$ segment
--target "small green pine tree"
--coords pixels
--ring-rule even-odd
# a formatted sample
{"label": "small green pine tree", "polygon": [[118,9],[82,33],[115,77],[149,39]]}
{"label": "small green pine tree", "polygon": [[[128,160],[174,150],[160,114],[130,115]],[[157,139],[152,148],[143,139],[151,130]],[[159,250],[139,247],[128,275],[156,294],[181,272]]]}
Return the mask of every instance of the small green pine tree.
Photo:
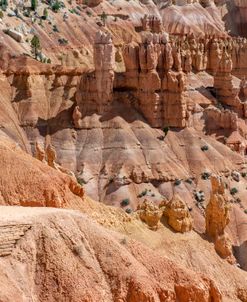
{"label": "small green pine tree", "polygon": [[2,5],[3,6],[7,7],[8,5],[8,0],[3,0],[1,1]]}
{"label": "small green pine tree", "polygon": [[8,6],[8,0],[2,0],[0,3],[1,7],[3,11],[7,11],[6,10]]}
{"label": "small green pine tree", "polygon": [[101,20],[102,21],[104,26],[106,25],[107,15],[104,11],[103,12],[100,16]]}
{"label": "small green pine tree", "polygon": [[34,12],[37,8],[38,4],[38,0],[31,0],[31,8]]}
{"label": "small green pine tree", "polygon": [[48,12],[47,8],[44,8],[43,12],[43,16],[45,20],[48,18]]}
{"label": "small green pine tree", "polygon": [[38,37],[39,36],[34,35],[31,41],[31,45],[33,56],[34,54],[35,59],[37,59],[38,51],[41,50],[41,46],[40,41]]}
{"label": "small green pine tree", "polygon": [[61,6],[60,2],[58,1],[57,1],[52,5],[52,9],[54,12],[58,12],[60,10]]}

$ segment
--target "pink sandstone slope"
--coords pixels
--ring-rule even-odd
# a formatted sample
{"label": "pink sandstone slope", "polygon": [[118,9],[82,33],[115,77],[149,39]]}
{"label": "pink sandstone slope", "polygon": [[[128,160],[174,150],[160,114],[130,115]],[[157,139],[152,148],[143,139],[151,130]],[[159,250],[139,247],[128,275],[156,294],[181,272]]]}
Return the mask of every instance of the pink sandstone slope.
{"label": "pink sandstone slope", "polygon": [[[0,253],[4,253],[4,238],[8,241],[8,236],[17,238],[8,256],[0,259],[1,272],[0,277],[2,281],[0,287],[0,299],[5,302],[12,301],[26,301],[30,299],[37,301],[103,301],[107,302],[114,301],[144,302],[149,301],[210,301],[215,302],[222,301],[221,295],[212,281],[206,277],[181,268],[166,258],[161,256],[138,242],[130,239],[125,240],[122,235],[107,230],[90,221],[86,216],[74,211],[37,208],[25,208],[1,207],[1,220],[0,235],[5,234],[0,244]],[[21,232],[23,225],[29,225],[27,230]]]}

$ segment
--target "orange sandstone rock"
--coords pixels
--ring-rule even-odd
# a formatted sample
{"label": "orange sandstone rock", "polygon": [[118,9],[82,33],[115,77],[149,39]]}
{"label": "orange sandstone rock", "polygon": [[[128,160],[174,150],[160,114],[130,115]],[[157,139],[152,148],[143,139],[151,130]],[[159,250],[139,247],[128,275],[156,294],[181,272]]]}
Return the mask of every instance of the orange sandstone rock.
{"label": "orange sandstone rock", "polygon": [[225,232],[225,227],[229,224],[230,220],[230,210],[229,203],[224,194],[224,184],[221,180],[214,176],[211,176],[211,182],[212,190],[210,200],[206,208],[206,234],[211,237],[215,244],[215,248],[219,255],[223,258],[228,260],[228,262],[233,263],[236,261],[232,253],[232,245],[230,240],[228,236]]}
{"label": "orange sandstone rock", "polygon": [[158,225],[163,214],[161,209],[157,206],[155,205],[151,202],[145,199],[143,203],[138,206],[137,210],[137,214],[143,222],[145,222],[150,228],[151,229],[156,230],[158,227]]}
{"label": "orange sandstone rock", "polygon": [[192,225],[193,221],[188,209],[187,205],[185,203],[178,195],[174,195],[173,197],[164,208],[164,216],[166,216],[168,220],[169,225],[174,231],[182,233],[187,232],[192,230]]}

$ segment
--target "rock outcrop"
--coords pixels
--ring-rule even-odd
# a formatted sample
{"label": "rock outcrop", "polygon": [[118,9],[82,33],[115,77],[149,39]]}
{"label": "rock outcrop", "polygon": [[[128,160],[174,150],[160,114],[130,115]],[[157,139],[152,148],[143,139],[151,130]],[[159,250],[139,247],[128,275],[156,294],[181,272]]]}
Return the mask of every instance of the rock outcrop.
{"label": "rock outcrop", "polygon": [[[205,302],[207,301],[222,302],[221,294],[215,283],[204,275],[194,273],[190,270],[181,268],[175,263],[155,252],[140,242],[130,239],[123,241],[123,235],[108,230],[91,221],[87,216],[71,210],[64,210],[52,209],[1,207],[0,218],[9,229],[12,224],[18,226],[28,221],[31,227],[13,248],[11,255],[0,261],[0,290],[0,299],[6,302],[15,301],[22,302],[27,301],[31,297],[37,301],[60,301],[64,299],[71,301],[107,301],[111,302],[119,300],[126,301],[177,301],[185,302],[189,300]],[[0,228],[0,238],[4,229]]]}
{"label": "rock outcrop", "polygon": [[74,126],[77,130],[78,129],[82,128],[82,114],[81,114],[79,106],[75,106],[72,117]]}
{"label": "rock outcrop", "polygon": [[12,29],[8,29],[3,31],[10,36],[15,40],[20,43],[23,42],[24,38],[23,40],[23,35],[20,33]]}
{"label": "rock outcrop", "polygon": [[[186,126],[187,109],[186,81],[182,71],[180,54],[173,51],[172,45],[168,41],[168,37],[164,34],[160,35],[148,33],[143,35],[142,43],[136,46],[131,44],[124,47],[123,55],[126,69],[124,74],[119,75],[114,86],[123,89],[128,86],[129,92],[128,98],[134,100],[134,105],[144,116],[153,127],[160,127],[169,126],[182,128]],[[123,93],[119,92],[116,97],[123,97]]]}
{"label": "rock outcrop", "polygon": [[210,199],[208,204],[206,208],[206,234],[213,240],[215,244],[215,248],[217,252],[223,259],[227,259],[228,262],[232,263],[236,262],[232,252],[232,245],[228,235],[225,231],[226,226],[230,223],[230,211],[229,202],[226,198],[224,194],[225,191],[224,184],[218,177],[212,176],[211,179],[211,185],[212,189]]}
{"label": "rock outcrop", "polygon": [[12,253],[18,242],[25,234],[31,227],[31,225],[29,224],[9,224],[1,226],[0,227],[0,257],[4,257],[10,255]]}
{"label": "rock outcrop", "polygon": [[42,162],[46,162],[46,156],[45,151],[37,141],[35,144],[35,158]]}
{"label": "rock outcrop", "polygon": [[188,232],[192,230],[193,224],[192,226],[193,221],[188,208],[184,201],[177,195],[174,195],[173,197],[167,204],[164,208],[163,213],[166,218],[167,216],[167,220],[168,224],[174,231],[182,233]]}
{"label": "rock outcrop", "polygon": [[209,106],[205,111],[206,119],[206,123],[207,129],[211,130],[224,129],[228,129],[232,131],[237,131],[238,129],[238,118],[237,113],[231,111],[226,109],[221,109],[211,106]]}
{"label": "rock outcrop", "polygon": [[[77,128],[81,127],[80,122],[80,118],[86,114],[97,113],[102,114],[108,111],[113,100],[126,99],[126,95],[125,91],[129,90],[127,98],[144,116],[153,127],[162,127],[165,125],[182,128],[186,126],[187,108],[186,81],[182,71],[180,54],[176,54],[172,47],[167,40],[167,34],[160,35],[149,33],[145,33],[142,38],[142,42],[138,45],[130,44],[124,47],[123,54],[126,72],[117,74],[114,82],[113,62],[114,52],[110,35],[100,32],[96,36],[94,47],[95,72],[85,74],[82,78],[76,98],[78,107],[74,110],[74,123]],[[113,81],[114,83],[114,93],[113,90]]]}
{"label": "rock outcrop", "polygon": [[77,101],[80,111],[83,115],[92,113],[96,112],[97,113],[102,114],[108,111],[110,105],[113,99],[113,92],[114,70],[114,60],[115,56],[114,51],[114,47],[112,41],[111,34],[107,32],[98,31],[95,38],[94,47],[94,62],[95,70],[94,72],[83,75],[76,97]]}
{"label": "rock outcrop", "polygon": [[[240,55],[234,53],[240,47],[241,43],[238,39],[228,38],[216,38],[212,36],[207,36],[199,38],[192,34],[187,36],[181,37],[168,36],[163,33],[161,35],[148,33],[142,35],[142,43],[136,44],[131,43],[123,47],[123,55],[126,71],[116,74],[114,85],[114,100],[128,99],[129,103],[139,110],[153,127],[163,127],[167,125],[182,128],[189,124],[189,120],[191,115],[191,110],[188,99],[186,75],[192,71],[199,72],[206,71],[214,74],[214,87],[216,95],[219,101],[226,106],[231,106],[234,111],[241,117],[245,111],[243,102],[242,104],[239,97],[239,89],[234,86],[232,74],[237,67],[236,56]],[[242,81],[241,95],[244,100],[244,82]]]}
{"label": "rock outcrop", "polygon": [[153,230],[157,230],[160,220],[163,214],[161,209],[153,203],[147,200],[143,200],[145,201],[137,207],[137,212],[136,212],[138,217],[149,226],[149,228]]}
{"label": "rock outcrop", "polygon": [[245,77],[243,78],[242,79],[240,83],[240,89],[239,96],[241,100],[241,101],[246,102],[247,100],[247,81]]}
{"label": "rock outcrop", "polygon": [[186,81],[184,74],[182,72],[176,73],[172,71],[168,71],[168,72],[163,82],[163,88],[164,90],[163,95],[164,101],[163,105],[164,115],[164,124],[169,126],[182,128],[186,126],[189,115],[189,111],[187,109],[187,104],[186,85],[185,81]]}
{"label": "rock outcrop", "polygon": [[162,22],[162,21],[158,16],[154,15],[143,15],[145,16],[141,19],[142,23],[142,27],[143,31],[150,31],[154,33],[161,33],[163,29]]}
{"label": "rock outcrop", "polygon": [[35,146],[36,148],[36,158],[41,161],[47,163],[52,168],[68,175],[70,179],[69,183],[69,187],[72,192],[76,195],[82,198],[83,198],[84,194],[84,190],[82,186],[78,183],[76,178],[73,172],[63,167],[56,163],[57,156],[55,148],[50,144],[48,144],[45,151],[40,147],[38,143],[37,142]]}
{"label": "rock outcrop", "polygon": [[[1,167],[0,180],[0,205],[7,205],[38,206],[59,207],[63,207],[73,200],[81,203],[84,195],[84,191],[82,187],[73,180],[70,176],[52,168],[27,154],[13,143],[1,137],[0,149],[1,155],[0,161]],[[42,151],[40,159],[44,160],[44,152],[40,149]]]}
{"label": "rock outcrop", "polygon": [[233,85],[232,72],[233,65],[232,60],[230,55],[224,47],[218,66],[215,77],[214,78],[214,87],[216,90],[217,95],[220,101],[224,104],[233,107],[235,111],[240,113],[241,114],[242,107],[240,103],[240,101],[238,97],[239,90],[234,89]]}
{"label": "rock outcrop", "polygon": [[48,144],[48,146],[46,148],[46,156],[48,165],[53,168],[58,170],[59,169],[58,166],[55,161],[56,161],[57,157],[56,155],[56,151],[54,147],[50,144]]}

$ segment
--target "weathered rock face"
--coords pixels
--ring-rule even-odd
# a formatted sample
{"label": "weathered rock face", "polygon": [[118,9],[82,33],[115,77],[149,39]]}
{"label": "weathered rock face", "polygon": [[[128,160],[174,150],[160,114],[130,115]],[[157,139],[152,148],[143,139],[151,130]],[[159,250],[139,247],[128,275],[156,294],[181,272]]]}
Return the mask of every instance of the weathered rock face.
{"label": "weathered rock face", "polygon": [[210,107],[209,107],[205,110],[206,120],[207,129],[213,130],[222,129],[228,129],[234,131],[238,130],[238,119],[237,114],[229,110],[223,110],[212,106]]}
{"label": "weathered rock face", "polygon": [[[134,105],[144,116],[153,127],[161,127],[166,125],[182,128],[186,126],[187,112],[187,99],[185,78],[182,71],[180,54],[176,54],[173,50],[172,46],[168,41],[167,35],[152,35],[151,33],[143,35],[143,42],[137,46],[130,45],[124,46],[123,55],[126,69],[126,73],[117,76],[114,87],[118,88],[122,90],[128,88],[129,92],[126,98],[133,99]],[[123,97],[123,93],[119,91],[116,97]]]}
{"label": "weathered rock face", "polygon": [[239,96],[242,101],[246,102],[247,98],[247,82],[245,77],[241,80],[240,85],[240,89]]}
{"label": "weathered rock face", "polygon": [[169,71],[163,81],[163,88],[164,90],[163,95],[164,101],[163,105],[164,119],[164,124],[170,126],[182,128],[186,126],[188,118],[190,114],[187,108],[187,104],[188,98],[186,94],[186,85],[185,81],[186,81],[184,74],[182,72],[176,73]]}
{"label": "weathered rock face", "polygon": [[237,38],[231,40],[230,43],[230,49],[232,57],[233,65],[233,74],[238,76],[239,78],[243,78],[246,74],[247,62],[245,53],[246,53],[247,46],[247,42],[246,38],[237,37]]}
{"label": "weathered rock face", "polygon": [[[160,35],[149,33],[144,36],[143,42],[127,44],[120,51],[124,59],[126,71],[114,74],[113,88],[111,78],[105,75],[112,74],[114,51],[109,36],[101,35],[99,39],[103,43],[95,43],[95,53],[100,50],[96,59],[97,70],[93,72],[84,72],[79,85],[77,84],[81,77],[82,71],[75,69],[69,69],[37,63],[30,59],[18,59],[15,67],[13,58],[2,63],[4,73],[1,78],[5,98],[1,104],[7,104],[12,109],[7,112],[3,109],[2,119],[9,115],[14,117],[15,127],[9,123],[1,123],[6,131],[28,150],[38,141],[44,145],[47,137],[51,137],[51,142],[57,151],[57,163],[67,168],[83,178],[87,188],[95,199],[106,200],[109,194],[120,189],[122,185],[127,185],[129,190],[133,193],[132,186],[135,182],[139,184],[143,182],[158,181],[158,191],[163,183],[173,180],[177,177],[182,178],[190,171],[177,161],[180,154],[174,155],[172,144],[168,157],[164,149],[164,136],[162,132],[153,131],[150,127],[161,127],[172,126],[180,128],[194,125],[190,122],[196,114],[195,107],[196,99],[187,97],[192,87],[187,83],[192,73],[187,74],[197,66],[197,48],[204,48],[204,59],[210,38],[200,39],[196,38],[192,35],[178,38],[170,37],[165,33]],[[236,129],[235,122],[235,116],[232,111],[229,115],[221,112],[208,117],[206,122],[211,127],[214,123],[219,128]],[[190,57],[185,60],[184,53],[185,48]],[[99,113],[103,107],[104,113],[97,116],[92,113]],[[117,160],[115,156],[115,147],[119,150]],[[113,191],[107,189],[109,185],[113,187]],[[102,172],[102,176],[99,183],[98,177]],[[103,54],[110,49],[108,56]],[[201,108],[201,114],[207,111]],[[113,196],[110,202],[116,202]],[[94,87],[91,93],[89,87]],[[174,51],[178,45],[178,52]],[[108,85],[109,89],[102,89]],[[89,86],[84,83],[85,79]],[[151,151],[150,146],[155,149]]]}
{"label": "weathered rock face", "polygon": [[46,150],[42,149],[36,141],[35,147],[36,147],[35,153],[37,159],[48,164],[50,167],[56,170],[66,174],[70,177],[69,186],[70,190],[76,195],[82,198],[84,195],[84,190],[80,184],[78,183],[76,178],[73,172],[65,168],[64,168],[56,163],[57,157],[56,151],[54,147],[49,143],[46,148]]}
{"label": "weathered rock face", "polygon": [[141,220],[147,224],[150,228],[151,229],[156,230],[158,227],[158,225],[163,214],[161,209],[153,203],[147,200],[143,200],[145,201],[137,207],[137,214]]}
{"label": "weathered rock face", "polygon": [[44,149],[42,148],[38,142],[36,142],[35,147],[35,158],[42,162],[45,162],[46,158],[45,159],[46,155]]}
{"label": "weathered rock face", "polygon": [[209,40],[207,41],[208,43],[209,57],[207,69],[210,71],[214,74],[215,74],[219,67],[219,65],[221,58],[222,53],[222,49],[223,48],[219,47],[223,45],[218,42],[218,39],[214,38],[216,39]]}
{"label": "weathered rock face", "polygon": [[247,37],[246,27],[247,23],[246,24],[247,7],[246,2],[243,0],[235,0],[234,2],[236,6],[236,11],[235,11],[237,19],[237,27],[239,34],[244,36]]}
{"label": "weathered rock face", "polygon": [[222,53],[214,79],[214,87],[216,90],[217,95],[222,103],[226,105],[231,106],[238,112],[241,114],[242,106],[241,107],[240,101],[238,97],[239,90],[234,90],[233,83],[232,74],[231,74],[233,66],[232,60],[230,55],[224,47],[224,49]]}
{"label": "weathered rock face", "polygon": [[237,297],[241,300],[239,301],[246,302],[247,300],[247,293],[246,289],[244,289],[240,287],[237,291]]}
{"label": "weathered rock face", "polygon": [[[0,121],[3,131],[12,137],[25,149],[34,151],[34,146],[36,142],[47,147],[46,141],[48,140],[56,150],[57,156],[56,163],[74,172],[83,181],[88,192],[94,199],[117,204],[116,194],[124,188],[128,191],[123,193],[123,198],[130,193],[135,205],[137,205],[137,197],[134,191],[135,184],[149,183],[158,181],[158,187],[151,188],[156,192],[162,190],[163,185],[177,178],[186,178],[188,174],[190,163],[186,161],[186,165],[177,160],[185,152],[176,147],[178,139],[185,140],[184,145],[196,142],[186,131],[181,133],[181,139],[178,132],[173,138],[175,145],[171,141],[168,148],[166,142],[157,137],[164,136],[162,130],[152,129],[140,114],[138,98],[132,98],[133,103],[129,102],[128,94],[133,90],[121,91],[121,87],[128,88],[127,84],[133,87],[138,87],[139,76],[130,76],[129,70],[134,70],[133,74],[143,73],[144,80],[147,73],[154,74],[159,84],[161,77],[166,85],[166,91],[183,100],[182,95],[188,93],[182,89],[184,74],[173,69],[168,71],[174,63],[171,45],[167,43],[152,44],[148,49],[153,51],[161,46],[167,57],[160,57],[156,70],[153,69],[156,55],[152,53],[153,59],[144,64],[145,55],[143,55],[142,71],[139,71],[139,45],[129,48],[129,69],[120,75],[123,80],[122,85],[119,78],[114,82],[119,84],[118,88],[114,87],[113,92],[115,99],[110,108],[110,114],[83,116],[80,110],[84,108],[82,103],[76,108],[75,95],[78,79],[80,75],[79,71],[40,64],[31,60],[28,64],[18,59],[18,65],[10,64],[13,69],[7,69],[1,77],[2,91],[0,107],[1,113]],[[177,119],[170,105],[170,118],[174,118],[174,125],[181,125],[181,118]],[[181,117],[184,110],[179,102],[173,106],[180,109]],[[154,93],[166,98],[166,93],[157,92],[153,89]],[[206,157],[201,157],[205,164],[210,165]],[[218,151],[216,156],[221,163],[222,158]],[[169,75],[169,79],[162,77],[162,73]],[[162,42],[166,41],[168,35],[164,35]],[[185,157],[190,158],[190,150]],[[167,103],[167,111],[169,108],[169,103]],[[145,45],[142,52],[146,51]],[[113,189],[108,190],[110,185]],[[160,113],[165,114],[161,109]],[[150,73],[149,68],[153,68]],[[121,95],[122,99],[117,97]]]}
{"label": "weathered rock face", "polygon": [[211,182],[212,190],[210,200],[206,208],[206,234],[211,237],[215,244],[215,248],[217,252],[222,258],[227,259],[230,263],[234,263],[235,259],[232,253],[232,247],[231,242],[228,236],[225,232],[225,227],[229,224],[230,220],[230,210],[228,201],[224,194],[224,183],[218,178],[212,175]]}
{"label": "weathered rock face", "polygon": [[212,5],[214,2],[214,0],[174,0],[170,1],[170,4],[181,6],[183,6],[189,4],[199,3],[205,7],[208,6]]}
{"label": "weathered rock face", "polygon": [[165,2],[170,6],[166,7],[162,5],[160,13],[162,17],[165,29],[170,32],[174,34],[187,34],[194,33],[198,35],[210,34],[220,36],[226,34],[223,22],[222,22],[220,13],[213,1],[209,0],[204,1],[186,0],[176,0],[174,1],[170,0]]}
{"label": "weathered rock face", "polygon": [[[92,54],[92,38],[102,25],[98,17],[103,11],[110,16],[121,16],[117,20],[109,17],[106,22],[108,27],[114,30],[115,39],[125,44],[129,39],[129,33],[137,42],[136,34],[132,25],[141,24],[141,18],[146,15],[151,17],[151,23],[156,33],[159,28],[161,20],[166,31],[177,35],[193,33],[198,36],[203,34],[222,36],[226,33],[221,17],[221,11],[214,5],[207,1],[201,2],[201,5],[193,0],[184,1],[180,0],[178,5],[171,5],[174,1],[167,0],[163,1],[163,6],[159,1],[155,4],[147,0],[148,5],[143,5],[142,2],[136,3],[123,3],[126,5],[121,5],[121,12],[118,11],[120,4],[115,2],[105,3],[101,0],[89,0],[85,2],[81,0],[76,0],[78,6],[88,7],[88,9],[77,9],[76,14],[69,15],[69,10],[74,9],[74,5],[70,1],[66,1],[67,22],[61,22],[63,11],[58,13],[51,11],[49,15],[53,25],[57,24],[59,28],[60,36],[66,39],[71,47],[59,43],[58,34],[48,34],[50,30],[49,26],[40,26],[39,31],[40,39],[46,56],[52,59],[52,63],[77,66],[92,66],[92,61],[88,53]],[[6,34],[0,33],[3,44],[8,45],[11,51],[19,54],[23,53],[24,50],[30,54],[29,41],[32,35],[30,21],[25,15],[24,17],[16,22],[12,18],[4,18],[3,23],[12,30],[16,29],[17,32],[23,34],[24,38],[21,45]],[[45,2],[39,5],[39,15],[44,9],[49,7]],[[233,8],[234,19],[236,24],[239,16]],[[123,27],[128,33],[128,35],[122,35]],[[222,0],[219,5],[224,5],[226,1]],[[71,24],[73,24],[74,31],[71,30]],[[245,23],[243,18],[240,23]],[[240,10],[245,11],[244,6]],[[22,8],[18,11],[22,14]]]}
{"label": "weathered rock face", "polygon": [[[47,68],[36,74],[31,73],[27,70],[14,70],[13,75],[8,76],[11,92],[14,98],[13,106],[18,115],[22,127],[37,127],[40,131],[49,134],[49,128],[55,128],[58,118],[64,129],[71,126],[71,114],[73,121],[73,125],[77,130],[83,127],[82,120],[83,116],[95,113],[103,114],[109,111],[113,101],[127,103],[139,111],[153,127],[161,127],[168,126],[182,128],[189,124],[192,109],[189,103],[186,75],[192,70],[201,71],[210,70],[217,73],[215,77],[215,87],[219,95],[222,95],[222,101],[233,106],[235,111],[241,116],[244,114],[246,105],[241,103],[237,95],[239,90],[232,87],[231,60],[227,51],[221,60],[223,49],[235,49],[237,40],[212,39],[212,37],[197,38],[192,35],[185,37],[170,37],[170,42],[167,34],[144,34],[142,43],[124,45],[122,53],[126,71],[114,74],[114,49],[110,35],[99,32],[95,40],[94,48],[95,72],[84,72],[78,86],[79,76],[76,70],[56,71],[52,75],[52,68]],[[29,128],[28,133],[29,141],[38,134]],[[244,101],[244,85],[242,81],[241,97]],[[233,66],[234,61],[235,54],[232,54]],[[219,53],[217,58],[215,52]],[[229,84],[227,89],[225,83]]]}
{"label": "weathered rock face", "polygon": [[[112,98],[113,85],[114,75],[114,46],[113,46],[110,33],[104,33],[99,31],[97,32],[94,46],[94,60],[95,72],[97,92],[98,92],[97,98],[102,99],[103,106],[107,106],[107,102],[111,102]],[[98,112],[100,113],[104,112],[104,108]]]}
{"label": "weathered rock face", "polygon": [[224,233],[225,229],[228,224],[230,220],[230,210],[228,202],[225,196],[224,195],[224,191],[225,191],[223,182],[215,176],[211,176],[211,183],[212,189],[211,196],[210,200],[206,209],[206,232],[210,237],[215,238],[220,234]]}
{"label": "weathered rock face", "polygon": [[[114,81],[113,62],[114,54],[113,47],[109,34],[99,33],[96,37],[94,50],[95,66],[95,72],[85,74],[82,78],[76,97],[78,106],[74,112],[76,121],[74,123],[78,128],[80,125],[80,112],[83,116],[87,114],[97,113],[101,114],[108,111],[113,100],[125,99],[125,102],[129,101],[135,108],[139,110],[153,127],[161,127],[165,125],[182,128],[186,126],[186,121],[188,117],[187,106],[186,81],[182,71],[182,67],[181,54],[176,52],[176,44],[172,45],[168,43],[166,34],[158,35],[159,34],[146,33],[143,37],[142,43],[138,45],[131,44],[124,47],[123,55],[126,71],[127,72],[116,74],[116,80]],[[185,62],[185,68],[188,72],[188,67]],[[114,90],[113,89],[113,80],[114,82]]]}
{"label": "weathered rock face", "polygon": [[[247,6],[245,1],[243,0],[233,0],[228,7],[228,9],[225,17],[227,30],[228,29],[233,35],[238,35],[242,36],[247,37],[246,24]],[[219,1],[218,1],[221,5],[225,5]]]}
{"label": "weathered rock face", "polygon": [[182,233],[188,232],[192,230],[192,223],[193,221],[188,209],[187,205],[185,203],[178,195],[174,195],[174,196],[171,201],[168,202],[164,209],[164,216],[166,216],[168,220],[169,225],[174,231]]}
{"label": "weathered rock face", "polygon": [[44,154],[41,148],[39,148],[39,160],[37,160],[28,155],[13,143],[6,140],[1,136],[1,142],[0,146],[1,156],[1,167],[2,165],[0,176],[1,181],[0,188],[0,204],[5,205],[39,206],[58,207],[64,207],[71,201],[83,202],[84,191],[82,187],[73,179],[70,176],[55,170],[39,161],[40,160],[44,161]]}
{"label": "weathered rock face", "polygon": [[[197,37],[193,34],[176,36],[165,34],[164,31],[159,35],[152,35],[149,33],[143,33],[143,37],[142,44],[150,44],[151,42],[154,44],[162,44],[158,47],[159,63],[158,70],[162,71],[163,67],[166,70],[173,69],[177,71],[183,71],[187,73],[193,70],[197,72],[202,71],[207,71],[215,75],[217,71],[219,73],[217,77],[220,85],[220,78],[225,77],[229,83],[232,79],[231,74],[232,73],[244,78],[244,72],[247,68],[247,61],[245,57],[247,42],[245,38],[235,38],[227,36],[223,37],[216,37],[212,35],[204,35],[200,37]],[[139,55],[135,53],[133,45],[138,46],[132,43],[132,54],[128,51],[129,45],[124,46],[124,50],[123,53],[125,61],[125,65],[127,72],[136,68],[134,61],[137,65]],[[162,66],[162,57],[164,57],[164,66]],[[142,62],[142,58],[140,58],[139,62]],[[132,59],[128,57],[133,55]],[[228,88],[231,88],[228,83]]]}
{"label": "weathered rock face", "polygon": [[[138,94],[139,106],[140,110],[144,115],[147,119],[153,126],[160,125],[160,114],[161,108],[160,95],[156,93],[161,87],[161,81],[158,74],[156,70],[158,62],[158,58],[160,53],[160,45],[154,43],[157,41],[152,41],[153,36],[151,34],[150,37],[144,37],[144,44],[140,45],[138,54],[139,58],[141,72],[138,76],[139,80]],[[149,109],[154,108],[151,110]]]}
{"label": "weathered rock face", "polygon": [[[71,301],[107,301],[111,302],[120,300],[125,301],[179,301],[222,302],[221,294],[214,282],[205,276],[179,267],[176,263],[171,261],[139,242],[115,232],[110,231],[96,224],[85,215],[69,210],[27,208],[1,207],[0,218],[5,227],[0,226],[0,254],[8,238],[17,238],[7,258],[0,261],[0,300],[7,302],[14,301],[23,302],[28,300],[31,296],[37,301],[60,301],[64,299]],[[23,235],[22,239],[18,241],[19,235]]]}
{"label": "weathered rock face", "polygon": [[141,19],[142,23],[142,27],[143,31],[150,31],[154,33],[158,33],[162,32],[163,27],[162,25],[162,21],[158,16],[152,15],[146,15]]}
{"label": "weathered rock face", "polygon": [[80,129],[82,126],[82,114],[81,114],[79,106],[76,106],[74,109],[72,117],[74,126],[76,129]]}
{"label": "weathered rock face", "polygon": [[74,97],[79,77],[76,73],[76,69],[71,72],[63,71],[51,75],[49,69],[44,71],[48,74],[26,74],[26,71],[23,71],[23,74],[16,74],[8,76],[7,81],[9,81],[11,89],[13,94],[12,105],[15,111],[17,112],[20,124],[23,128],[27,127],[31,130],[28,133],[30,141],[37,134],[32,129],[38,128],[42,134],[48,134],[49,131],[47,125],[51,125],[55,123],[57,118],[60,117],[61,127],[70,124],[72,109],[74,102]]}
{"label": "weathered rock face", "polygon": [[94,46],[94,59],[95,71],[91,73],[83,75],[79,88],[76,95],[77,103],[83,115],[93,113],[97,113],[101,114],[106,113],[113,99],[114,63],[115,54],[114,53],[114,46],[113,46],[110,33],[106,33],[99,31],[96,35]]}
{"label": "weathered rock face", "polygon": [[232,253],[232,244],[228,234],[224,233],[225,234],[219,235],[217,236],[214,243],[216,252],[224,259],[228,259],[227,260],[230,264],[234,264],[236,261]]}
{"label": "weathered rock face", "polygon": [[13,39],[20,43],[21,42],[23,42],[23,35],[20,33],[12,29],[8,29],[4,31],[6,32],[5,33],[12,37]]}
{"label": "weathered rock face", "polygon": [[[246,257],[247,245],[247,241],[245,241],[237,248],[236,253],[236,257],[238,262],[243,270],[247,271],[247,261]],[[247,300],[247,290],[245,293],[246,297],[246,302]]]}
{"label": "weathered rock face", "polygon": [[[122,99],[128,102],[141,112],[150,124],[154,127],[162,127],[167,125],[182,128],[189,124],[189,120],[191,115],[191,109],[189,104],[185,74],[189,73],[193,70],[197,72],[204,71],[208,71],[214,75],[214,88],[219,101],[227,106],[231,106],[236,113],[241,117],[245,114],[244,104],[240,100],[239,95],[239,88],[234,86],[232,73],[238,69],[239,60],[235,58],[241,56],[239,49],[242,47],[239,39],[223,38],[222,39],[209,36],[198,38],[192,34],[184,37],[176,37],[170,36],[170,42],[168,36],[163,34],[160,35],[148,33],[144,33],[142,42],[138,45],[132,43],[123,47],[123,55],[126,71],[127,72],[117,73],[114,83],[114,100]],[[240,97],[244,100],[245,98],[244,82],[242,80]]]}

